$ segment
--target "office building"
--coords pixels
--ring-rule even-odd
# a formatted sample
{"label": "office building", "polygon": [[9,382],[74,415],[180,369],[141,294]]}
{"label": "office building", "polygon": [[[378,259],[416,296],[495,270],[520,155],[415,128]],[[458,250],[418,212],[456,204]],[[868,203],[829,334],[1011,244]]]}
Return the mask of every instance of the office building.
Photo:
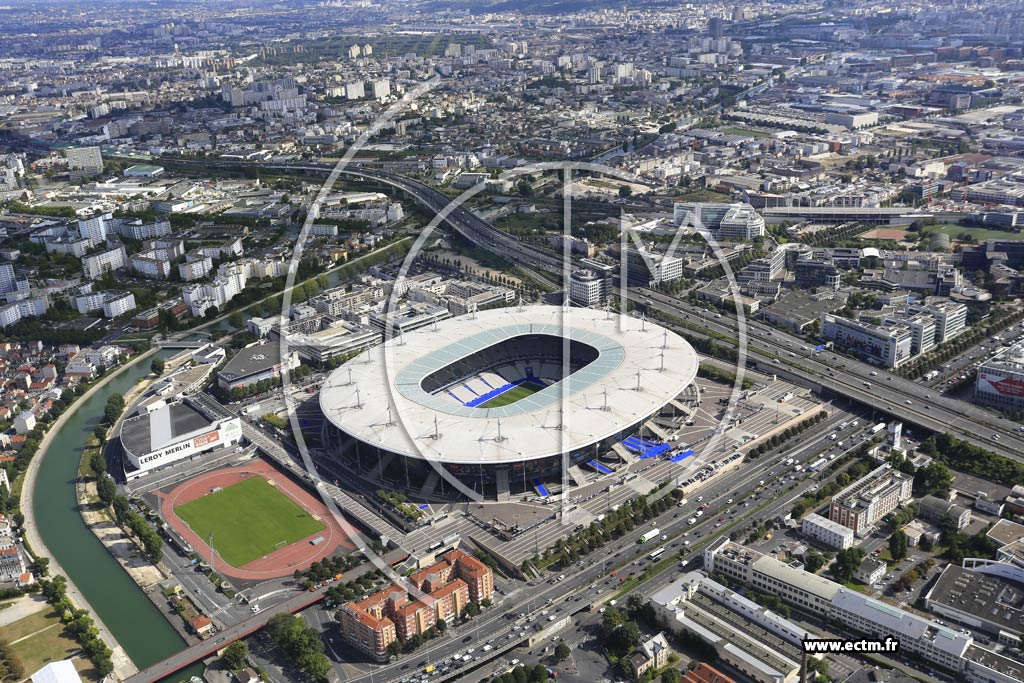
{"label": "office building", "polygon": [[801,522],[801,533],[805,536],[828,548],[837,549],[847,549],[853,546],[855,537],[853,529],[815,513],[809,513]]}
{"label": "office building", "polygon": [[913,478],[896,470],[888,464],[883,464],[851,484],[834,496],[830,504],[829,519],[851,529],[857,536],[863,536],[868,533],[887,515],[912,498]]}
{"label": "office building", "polygon": [[[844,625],[848,629],[876,638],[893,638],[899,641],[900,651],[915,655],[928,664],[963,674],[969,680],[980,680],[976,677],[983,672],[973,660],[987,660],[992,653],[973,645],[973,638],[969,635],[846,588],[824,578],[790,566],[776,559],[722,538],[704,550],[705,571],[722,573],[736,580],[775,595],[802,610]],[[1012,678],[994,676],[987,680],[1008,683]]]}
{"label": "office building", "polygon": [[603,304],[607,301],[608,293],[607,288],[608,284],[605,277],[590,270],[583,269],[574,271],[570,275],[569,297],[572,303],[581,306],[598,306]]}
{"label": "office building", "polygon": [[420,302],[403,304],[384,311],[376,312],[370,315],[369,322],[371,326],[384,334],[385,338],[396,337],[403,333],[407,333],[450,318],[451,314],[447,308]]}
{"label": "office building", "polygon": [[795,683],[799,678],[800,663],[802,658],[801,643],[810,633],[699,572],[689,572],[653,594],[649,600],[656,624],[678,635],[689,634],[714,648],[720,659],[758,683]]}
{"label": "office building", "polygon": [[823,341],[830,341],[847,349],[858,353],[867,361],[889,368],[899,367],[912,358],[912,333],[909,327],[903,324],[879,325],[849,319],[836,315],[826,313],[821,315],[821,337]]}
{"label": "office building", "polygon": [[625,254],[626,258],[627,280],[632,284],[637,284],[643,286],[651,286],[680,279],[683,274],[683,259],[645,250],[627,247]]}
{"label": "office building", "polygon": [[841,276],[839,270],[831,263],[808,260],[797,260],[793,267],[795,285],[800,288],[810,289],[820,287],[837,290],[841,282]]}
{"label": "office building", "polygon": [[287,335],[288,348],[299,354],[300,358],[319,365],[338,357],[347,356],[379,343],[383,337],[380,331],[361,324],[318,314],[309,319],[294,322],[279,328],[274,326],[275,319],[252,318],[248,322],[249,329],[259,336],[268,336],[272,340],[280,338],[282,334]]}
{"label": "office building", "polygon": [[950,301],[938,301],[940,302],[912,303],[908,304],[906,310],[908,314],[926,314],[932,316],[935,320],[935,343],[942,343],[950,340],[964,331],[967,326],[967,305]]}
{"label": "office building", "polygon": [[694,227],[700,230],[708,230],[718,241],[747,241],[764,235],[765,229],[764,220],[750,204],[740,203],[705,203],[699,202],[691,203],[679,202],[673,206],[673,217],[676,224],[685,227]]}
{"label": "office building", "polygon": [[985,361],[978,368],[975,386],[975,401],[1007,412],[1024,410],[1024,342],[1018,342]]}
{"label": "office building", "polygon": [[971,512],[968,508],[932,495],[925,495],[919,501],[920,517],[937,525],[941,526],[947,524],[958,530],[962,530],[971,523]]}
{"label": "office building", "polygon": [[932,316],[924,314],[906,316],[883,316],[883,324],[895,326],[902,325],[910,329],[911,333],[911,354],[915,356],[936,347],[936,321]]}

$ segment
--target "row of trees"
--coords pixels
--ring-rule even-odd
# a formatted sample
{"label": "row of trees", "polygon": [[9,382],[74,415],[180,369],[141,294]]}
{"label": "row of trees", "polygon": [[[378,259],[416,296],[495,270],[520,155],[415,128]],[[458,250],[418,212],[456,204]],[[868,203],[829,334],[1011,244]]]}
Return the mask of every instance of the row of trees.
{"label": "row of trees", "polygon": [[81,646],[83,653],[93,664],[99,676],[104,677],[113,671],[111,651],[103,641],[88,611],[75,608],[67,595],[67,580],[62,576],[57,576],[40,581],[41,593],[60,616],[65,628],[65,632]]}
{"label": "row of trees", "polygon": [[983,478],[1008,487],[1024,484],[1024,465],[976,445],[959,439],[948,433],[930,436],[921,445],[921,450],[957,470]]}
{"label": "row of trees", "polygon": [[1024,312],[1001,308],[992,313],[988,323],[984,325],[976,325],[949,341],[941,344],[898,369],[897,374],[912,379],[916,379],[937,366],[959,356],[982,340],[998,333],[1024,319]]}
{"label": "row of trees", "polygon": [[[731,385],[735,384],[736,378],[736,374],[718,367],[709,363],[700,363],[698,369],[698,376]],[[740,387],[745,390],[754,387],[754,382],[750,379],[745,377]]]}
{"label": "row of trees", "polygon": [[94,436],[99,440],[101,447],[89,454],[88,467],[96,481],[98,498],[105,508],[112,508],[117,523],[130,531],[142,546],[145,557],[154,564],[158,563],[162,558],[163,539],[144,517],[132,509],[127,497],[118,494],[116,484],[113,479],[106,474],[106,464],[101,445],[106,442],[107,433],[120,417],[125,407],[124,397],[117,392],[109,396],[104,408],[103,418],[94,430]]}
{"label": "row of trees", "polygon": [[[246,386],[233,388],[228,396],[218,385],[212,390],[219,398],[237,401],[259,395],[283,385],[282,378],[274,378],[261,380],[254,384]],[[312,367],[301,365],[288,373],[289,381],[293,383],[307,377],[312,374]]]}
{"label": "row of trees", "polygon": [[[528,669],[524,665],[520,664],[513,668],[512,670],[491,679],[491,683],[546,683],[549,679],[548,669],[543,665],[539,663]],[[567,647],[563,643],[559,643],[561,647]]]}
{"label": "row of trees", "polygon": [[148,560],[155,564],[162,559],[163,540],[155,529],[146,520],[143,516],[131,508],[130,502],[124,495],[116,495],[112,502],[115,519],[119,525],[128,529],[142,545],[144,554]]}
{"label": "row of trees", "polygon": [[662,496],[652,501],[648,501],[648,496],[640,496],[607,513],[602,521],[595,521],[585,528],[559,540],[555,546],[545,549],[543,553],[523,562],[522,571],[526,573],[531,563],[539,569],[547,568],[558,569],[569,566],[583,557],[598,549],[611,540],[620,537],[640,525],[668,510],[674,502],[670,496]]}
{"label": "row of trees", "polygon": [[[806,496],[794,504],[791,515],[794,519],[800,519],[807,511],[817,507],[847,486],[853,481],[861,477],[871,469],[870,463],[863,460],[859,460],[851,465],[846,471],[840,474],[831,482],[822,486],[816,491]],[[850,460],[850,455],[841,460],[834,462],[828,471],[834,471]],[[867,449],[865,444],[852,457],[857,458],[862,458]]]}
{"label": "row of trees", "polygon": [[827,418],[827,412],[820,410],[817,414],[798,423],[788,428],[782,432],[771,436],[767,441],[763,442],[749,452],[748,458],[753,459],[776,448],[787,441],[803,432]]}

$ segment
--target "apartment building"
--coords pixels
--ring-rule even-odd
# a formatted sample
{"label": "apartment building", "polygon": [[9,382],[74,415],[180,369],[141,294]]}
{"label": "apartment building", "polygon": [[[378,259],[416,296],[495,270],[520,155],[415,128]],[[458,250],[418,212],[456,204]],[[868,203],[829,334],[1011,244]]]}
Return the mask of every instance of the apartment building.
{"label": "apartment building", "polygon": [[116,246],[85,256],[81,260],[84,276],[89,279],[99,279],[108,272],[114,271],[124,267],[127,263],[127,256],[123,245]]}
{"label": "apartment building", "polygon": [[858,537],[867,534],[884,517],[912,498],[913,478],[894,469],[887,463],[867,474],[835,495],[830,503],[829,519],[851,529]]}
{"label": "apartment building", "polygon": [[379,660],[386,659],[388,646],[397,641],[404,642],[431,629],[441,620],[450,622],[461,614],[471,601],[479,604],[493,598],[493,574],[489,567],[461,550],[456,549],[444,554],[439,561],[410,575],[407,580],[414,590],[412,594],[399,584],[392,585],[360,601],[344,604],[340,612],[339,627],[344,638],[357,649]]}

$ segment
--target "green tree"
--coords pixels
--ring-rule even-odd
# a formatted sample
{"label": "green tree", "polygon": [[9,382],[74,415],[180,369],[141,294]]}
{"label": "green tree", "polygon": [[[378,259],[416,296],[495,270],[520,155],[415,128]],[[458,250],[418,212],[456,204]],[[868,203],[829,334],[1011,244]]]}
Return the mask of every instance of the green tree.
{"label": "green tree", "polygon": [[104,476],[107,470],[105,458],[101,450],[97,450],[90,454],[88,465],[94,477],[99,478]]}
{"label": "green tree", "polygon": [[944,498],[948,497],[953,481],[952,475],[948,468],[942,462],[932,461],[925,467],[918,471],[915,477],[916,487],[921,494],[928,494]]}
{"label": "green tree", "polygon": [[831,572],[838,582],[849,582],[865,556],[865,551],[861,548],[850,548],[839,551],[836,555],[835,561],[831,567]]}
{"label": "green tree", "polygon": [[556,661],[560,662],[564,661],[570,657],[571,651],[567,644],[563,641],[560,641],[556,647],[554,653]]}
{"label": "green tree", "polygon": [[229,645],[225,650],[222,658],[231,670],[239,670],[245,666],[249,651],[247,644],[243,640],[238,640]]}
{"label": "green tree", "polygon": [[888,544],[890,555],[896,560],[901,560],[907,556],[908,544],[908,537],[902,530],[898,530],[890,536]]}
{"label": "green tree", "polygon": [[162,375],[164,371],[165,367],[165,360],[158,356],[155,356],[151,362],[151,371],[158,375]]}
{"label": "green tree", "polygon": [[113,479],[107,476],[102,476],[97,481],[97,494],[102,504],[106,507],[111,505],[114,501],[117,494],[117,489],[116,484]]}
{"label": "green tree", "polygon": [[529,679],[530,683],[546,683],[549,679],[547,668],[543,664],[537,663],[531,671]]}
{"label": "green tree", "polygon": [[661,683],[680,683],[681,679],[681,675],[678,669],[671,667],[662,672],[660,679],[661,679]]}

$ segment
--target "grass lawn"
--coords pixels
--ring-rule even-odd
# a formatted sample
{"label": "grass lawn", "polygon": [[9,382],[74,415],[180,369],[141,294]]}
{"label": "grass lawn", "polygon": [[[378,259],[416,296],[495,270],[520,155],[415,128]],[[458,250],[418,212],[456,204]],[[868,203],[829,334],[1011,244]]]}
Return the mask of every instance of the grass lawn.
{"label": "grass lawn", "polygon": [[23,666],[26,674],[36,671],[51,662],[66,659],[73,653],[82,648],[70,637],[63,635],[63,626],[54,610],[48,608],[0,629],[0,638],[11,644],[11,649]]}
{"label": "grass lawn", "polygon": [[212,532],[215,549],[226,562],[235,567],[241,567],[276,550],[324,529],[325,525],[315,519],[261,476],[254,477],[176,507],[175,512],[205,542]]}
{"label": "grass lawn", "polygon": [[719,128],[720,132],[730,135],[738,135],[756,138],[764,138],[769,137],[769,134],[761,131],[753,130],[744,128],[729,127],[725,128]]}
{"label": "grass lawn", "polygon": [[525,382],[477,406],[479,408],[496,408],[512,404],[541,390],[543,387],[529,382]]}
{"label": "grass lawn", "polygon": [[961,233],[968,233],[978,241],[993,238],[1015,240],[1024,240],[1024,232],[1016,232],[974,227],[963,226],[954,224],[925,225],[922,230],[929,233],[942,233],[948,235],[951,240],[955,240],[957,235]]}

